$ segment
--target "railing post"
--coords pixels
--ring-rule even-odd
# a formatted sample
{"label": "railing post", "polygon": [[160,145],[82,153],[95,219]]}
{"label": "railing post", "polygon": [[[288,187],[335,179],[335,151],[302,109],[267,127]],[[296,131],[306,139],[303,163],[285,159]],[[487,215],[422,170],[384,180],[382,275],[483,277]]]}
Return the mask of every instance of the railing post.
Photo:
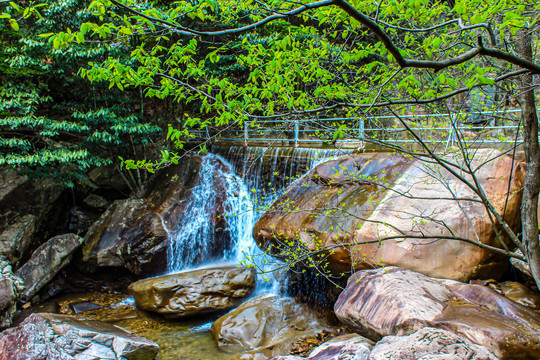
{"label": "railing post", "polygon": [[362,118],[360,118],[359,121],[358,131],[359,139],[362,141],[364,141],[364,119]]}
{"label": "railing post", "polygon": [[294,148],[296,148],[298,147],[299,133],[299,122],[297,118],[294,123]]}
{"label": "railing post", "polygon": [[244,122],[244,147],[247,147],[248,143],[248,122],[246,119]]}

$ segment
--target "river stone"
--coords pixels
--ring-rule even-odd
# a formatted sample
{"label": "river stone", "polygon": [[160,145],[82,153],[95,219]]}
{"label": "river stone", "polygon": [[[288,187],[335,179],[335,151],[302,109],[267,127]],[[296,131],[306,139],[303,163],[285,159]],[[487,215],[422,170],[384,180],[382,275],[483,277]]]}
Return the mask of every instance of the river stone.
{"label": "river stone", "polygon": [[465,284],[450,280],[435,280],[411,271],[395,267],[389,267],[382,269],[359,271],[350,277],[346,288],[339,297],[334,308],[337,317],[344,323],[357,332],[374,340],[378,340],[387,335],[406,335],[428,326],[447,329],[474,343],[486,346],[500,358],[529,359],[540,359],[540,315],[534,311],[498,294],[486,286]]}
{"label": "river stone", "polygon": [[499,284],[499,287],[501,291],[506,297],[511,299],[520,304],[528,307],[534,310],[540,310],[540,293],[533,291],[521,283],[509,281],[504,282]]}
{"label": "river stone", "polygon": [[253,269],[242,268],[232,266],[228,267],[209,268],[190,271],[141,280],[130,285],[129,290],[135,299],[136,306],[143,310],[158,313],[168,318],[179,318],[224,311],[231,309],[237,306],[252,293],[255,287],[255,274]]}
{"label": "river stone", "polygon": [[[351,271],[391,265],[410,269],[432,277],[446,278],[464,281],[479,277],[495,278],[501,275],[508,260],[470,243],[442,238],[452,235],[467,239],[478,240],[484,244],[500,247],[490,219],[482,202],[466,200],[454,201],[454,197],[477,200],[477,195],[454,175],[436,165],[398,155],[385,153],[365,153],[348,155],[322,163],[291,185],[287,190],[255,224],[253,234],[260,248],[277,257],[285,258],[298,247],[314,251],[330,249],[324,253],[328,270],[338,274]],[[525,171],[524,163],[513,159],[496,150],[480,149],[474,151],[472,167],[477,169],[476,176],[490,202],[516,232],[519,230],[521,195]],[[443,160],[463,162],[448,155]],[[509,185],[510,173],[514,177]],[[469,176],[462,174],[466,179],[471,180]]]}
{"label": "river stone", "polygon": [[322,344],[313,350],[309,355],[307,359],[312,360],[368,360],[369,358],[373,343],[364,337],[357,334],[346,334],[332,339],[329,341]]}
{"label": "river stone", "polygon": [[[181,233],[188,206],[196,194],[197,187],[201,182],[200,175],[203,156],[185,156],[180,163],[160,170],[137,196],[138,198],[118,201],[112,204],[96,223],[87,232],[83,249],[83,267],[91,271],[99,267],[124,267],[137,276],[146,276],[159,274],[167,271],[168,257],[168,250],[175,233]],[[215,171],[213,175],[215,182],[213,189],[216,195],[214,203],[203,204],[208,211],[209,226],[214,235],[214,242],[189,251],[190,254],[197,254],[194,259],[178,259],[186,265],[205,262],[214,258],[225,250],[230,249],[233,244],[226,219],[223,215],[225,211],[227,180],[220,175],[227,171],[227,166],[217,158],[211,160]],[[195,239],[189,239],[191,244],[196,244]]]}
{"label": "river stone", "polygon": [[417,331],[410,335],[406,336],[387,336],[377,343],[371,352],[369,360],[435,360],[497,360],[498,358],[486,347],[477,345],[463,339],[452,332],[441,329],[427,327]]}
{"label": "river stone", "polygon": [[291,298],[287,298],[271,295],[263,295],[249,300],[231,312],[221,317],[212,324],[211,332],[219,349],[226,352],[245,352],[241,359],[265,359],[269,357],[290,353],[293,343],[299,339],[315,338],[318,334],[326,330],[337,331],[337,327],[333,325],[325,318],[311,309],[309,305],[300,303]]}
{"label": "river stone", "polygon": [[24,285],[23,280],[13,274],[11,266],[8,261],[0,257],[0,328],[4,328],[10,326],[11,324],[12,317],[16,310],[16,303],[24,289]]}
{"label": "river stone", "polygon": [[94,320],[76,318],[72,316],[40,313],[31,315],[17,327],[8,329],[0,334],[0,360],[24,359],[41,360],[47,360],[51,359],[60,360],[74,359],[79,360],[117,360],[121,359],[134,360],[150,360],[156,357],[159,347],[156,343],[138,336],[112,324]]}
{"label": "river stone", "polygon": [[26,288],[22,294],[21,301],[28,301],[45,285],[65,266],[70,262],[72,254],[82,244],[83,240],[80,236],[73,234],[64,234],[52,238],[35,250],[31,257],[15,274],[24,281]]}

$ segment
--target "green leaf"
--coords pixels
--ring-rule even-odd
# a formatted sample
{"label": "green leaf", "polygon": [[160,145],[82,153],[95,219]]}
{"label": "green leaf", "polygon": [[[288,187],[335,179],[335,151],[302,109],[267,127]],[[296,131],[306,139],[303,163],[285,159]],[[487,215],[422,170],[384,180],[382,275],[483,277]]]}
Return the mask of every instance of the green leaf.
{"label": "green leaf", "polygon": [[9,20],[10,26],[11,26],[13,30],[18,31],[19,29],[19,25],[16,20],[12,19]]}

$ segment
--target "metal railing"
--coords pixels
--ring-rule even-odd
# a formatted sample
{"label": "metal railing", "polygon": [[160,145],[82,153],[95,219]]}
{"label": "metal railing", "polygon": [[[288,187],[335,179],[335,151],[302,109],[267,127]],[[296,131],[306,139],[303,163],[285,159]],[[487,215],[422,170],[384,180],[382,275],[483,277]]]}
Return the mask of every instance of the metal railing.
{"label": "metal railing", "polygon": [[[243,128],[204,130],[189,130],[196,137],[191,141],[202,141],[211,139],[215,142],[240,142],[247,146],[251,142],[286,142],[290,145],[297,147],[302,144],[313,143],[330,143],[334,141],[332,137],[334,131],[338,129],[340,124],[347,124],[347,130],[343,132],[344,138],[338,140],[342,143],[352,143],[358,145],[369,139],[377,139],[390,143],[414,143],[418,141],[411,138],[409,130],[404,127],[396,127],[397,117],[391,115],[357,118],[334,118],[312,119],[276,120],[267,120],[263,122],[244,122]],[[439,143],[444,140],[447,146],[453,146],[459,141],[467,144],[480,142],[485,143],[507,143],[522,142],[519,138],[500,138],[494,139],[490,136],[479,138],[458,138],[458,133],[463,131],[484,132],[494,131],[498,134],[505,133],[515,136],[518,132],[519,117],[514,115],[521,114],[521,110],[503,110],[483,112],[435,114],[400,115],[401,120],[410,123],[413,131],[418,135],[427,137],[424,141],[428,143]],[[435,119],[450,125],[440,126],[433,124]],[[393,126],[374,126],[374,124],[393,123]],[[504,123],[502,125],[495,125],[496,121]],[[426,126],[430,121],[432,126]],[[483,125],[476,124],[481,121]]]}

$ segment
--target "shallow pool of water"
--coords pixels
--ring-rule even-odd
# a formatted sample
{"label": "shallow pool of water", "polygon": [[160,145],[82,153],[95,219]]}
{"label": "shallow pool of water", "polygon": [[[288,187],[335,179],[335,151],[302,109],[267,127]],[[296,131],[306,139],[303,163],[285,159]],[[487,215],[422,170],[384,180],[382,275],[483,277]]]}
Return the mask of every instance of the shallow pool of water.
{"label": "shallow pool of water", "polygon": [[[210,332],[210,327],[212,323],[218,316],[180,320],[167,320],[160,316],[147,313],[136,309],[133,300],[126,295],[116,294],[106,294],[94,292],[64,295],[28,309],[15,320],[20,323],[27,316],[35,312],[45,312],[75,315],[79,317],[105,321],[119,326],[159,344],[160,348],[158,360],[230,360],[239,358],[239,354],[228,354],[221,351],[217,348]],[[102,306],[98,309],[75,313],[89,303]]]}

